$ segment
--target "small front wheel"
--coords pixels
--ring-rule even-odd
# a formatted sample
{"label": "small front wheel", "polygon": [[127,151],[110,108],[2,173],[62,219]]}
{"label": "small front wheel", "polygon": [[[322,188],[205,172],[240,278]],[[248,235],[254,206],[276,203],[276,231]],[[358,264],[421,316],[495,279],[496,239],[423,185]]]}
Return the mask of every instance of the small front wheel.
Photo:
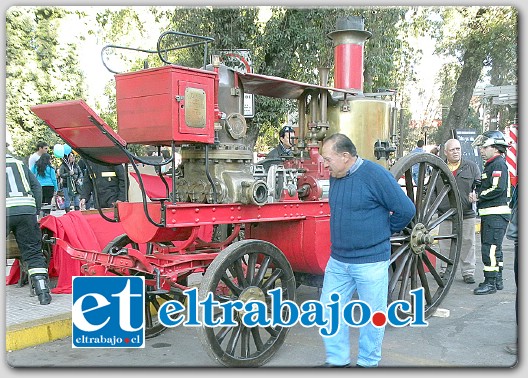
{"label": "small front wheel", "polygon": [[[166,328],[163,324],[159,322],[157,315],[160,307],[164,302],[173,300],[184,301],[184,297],[178,289],[172,287],[168,290],[157,290],[152,286],[146,285],[145,290],[145,338],[149,339],[160,335]],[[139,245],[131,240],[129,236],[125,234],[121,234],[116,237],[101,251],[106,254],[113,254],[126,253],[126,247],[134,248],[139,251]],[[131,270],[129,274],[145,276],[145,279],[153,279],[155,278],[151,275]],[[187,285],[187,278],[183,278],[180,284]],[[172,242],[157,243],[157,244],[172,245]],[[153,247],[147,243],[146,249],[148,251]]]}

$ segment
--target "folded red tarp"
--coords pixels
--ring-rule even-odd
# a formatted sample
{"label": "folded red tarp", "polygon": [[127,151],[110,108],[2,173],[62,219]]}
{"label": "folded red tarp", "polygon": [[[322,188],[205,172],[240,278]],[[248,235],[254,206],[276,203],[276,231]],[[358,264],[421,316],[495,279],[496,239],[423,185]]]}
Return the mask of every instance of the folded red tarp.
{"label": "folded red tarp", "polygon": [[[98,214],[83,214],[79,211],[72,211],[59,217],[51,216],[47,216],[42,219],[40,225],[41,229],[47,229],[51,231],[53,236],[61,239],[67,242],[71,247],[80,249],[100,251],[112,240],[117,236],[124,233],[122,226],[118,223],[113,223],[106,221]],[[50,277],[58,277],[57,284],[52,293],[60,294],[71,293],[72,287],[72,276],[82,276],[81,267],[84,263],[80,260],[74,259],[64,250],[57,245],[54,245],[49,266],[49,273]],[[15,284],[18,280],[19,274],[18,259],[11,269],[10,274],[6,279],[6,284]],[[105,213],[108,217],[113,217],[113,213]]]}
{"label": "folded red tarp", "polygon": [[[87,250],[102,251],[105,246],[117,236],[125,234],[121,224],[109,222],[103,219],[98,212],[89,214],[78,211],[71,211],[59,217],[51,215],[45,217],[41,220],[40,227],[51,231],[53,237],[61,238],[72,247]],[[70,294],[72,290],[72,276],[82,276],[81,266],[86,262],[74,259],[63,249],[54,244],[49,267],[49,277],[58,277],[57,284],[51,293],[60,294]],[[19,277],[19,267],[17,259],[11,268],[10,273],[6,278],[6,285],[17,284]],[[199,239],[211,242],[213,226],[202,226],[198,234]],[[140,251],[146,251],[146,244],[139,244]],[[114,213],[108,212],[104,214],[112,219]]]}

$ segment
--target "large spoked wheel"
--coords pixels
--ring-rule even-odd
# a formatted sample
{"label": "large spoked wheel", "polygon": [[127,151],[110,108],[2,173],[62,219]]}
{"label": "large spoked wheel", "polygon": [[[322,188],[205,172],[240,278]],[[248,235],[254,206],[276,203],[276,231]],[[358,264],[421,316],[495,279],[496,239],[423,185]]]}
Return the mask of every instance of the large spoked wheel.
{"label": "large spoked wheel", "polygon": [[[155,337],[162,333],[167,328],[159,322],[157,314],[160,307],[165,301],[175,300],[182,301],[184,300],[184,296],[178,289],[172,288],[169,290],[157,290],[154,286],[145,285],[145,338],[148,339]],[[131,240],[126,234],[122,234],[113,239],[103,250],[102,253],[116,254],[125,253],[125,249],[127,246],[139,250],[139,245]],[[153,275],[144,274],[143,272],[130,272],[134,275],[144,275],[146,279],[154,279]],[[150,245],[147,245],[147,254],[150,249]],[[180,282],[186,286],[186,278],[184,282]]]}
{"label": "large spoked wheel", "polygon": [[[392,250],[389,273],[389,302],[405,300],[413,304],[409,291],[423,287],[425,299],[425,318],[431,317],[447,294],[455,276],[462,239],[462,205],[454,177],[445,163],[438,157],[429,153],[409,154],[398,160],[390,171],[416,206],[416,214],[412,221],[402,233],[391,237]],[[438,215],[438,206],[443,201],[449,202],[449,210],[442,215]],[[417,163],[419,167],[418,182],[414,186],[411,169]],[[446,240],[450,248],[442,251],[439,247],[439,240]],[[439,228],[443,223],[449,231],[440,233]],[[441,262],[447,265],[445,273],[441,275]]]}
{"label": "large spoked wheel", "polygon": [[[209,293],[213,293],[214,300],[222,303],[239,300],[245,303],[252,301],[261,301],[266,303],[269,318],[272,310],[269,291],[276,288],[282,288],[282,301],[295,301],[295,281],[292,269],[288,261],[279,249],[269,242],[257,240],[244,240],[232,244],[219,253],[207,269],[199,288],[199,302],[205,301]],[[265,364],[275,353],[283,343],[289,328],[279,326],[262,328],[245,326],[241,320],[244,312],[235,311],[233,317],[239,325],[228,327],[208,327],[202,324],[199,328],[199,338],[210,357],[222,365],[230,367],[256,367]],[[219,310],[213,314],[214,321],[222,319],[223,313]],[[283,308],[283,319],[288,319],[289,314]],[[200,305],[200,320],[204,319],[203,309]]]}

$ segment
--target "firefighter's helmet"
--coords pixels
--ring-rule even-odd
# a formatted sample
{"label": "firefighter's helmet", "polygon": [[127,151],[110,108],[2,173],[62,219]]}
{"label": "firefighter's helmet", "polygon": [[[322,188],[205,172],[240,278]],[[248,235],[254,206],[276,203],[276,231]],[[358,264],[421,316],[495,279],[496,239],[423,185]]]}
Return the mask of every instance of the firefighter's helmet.
{"label": "firefighter's helmet", "polygon": [[480,135],[476,138],[472,144],[473,147],[502,146],[507,148],[509,145],[505,139],[503,133],[497,130],[489,130]]}

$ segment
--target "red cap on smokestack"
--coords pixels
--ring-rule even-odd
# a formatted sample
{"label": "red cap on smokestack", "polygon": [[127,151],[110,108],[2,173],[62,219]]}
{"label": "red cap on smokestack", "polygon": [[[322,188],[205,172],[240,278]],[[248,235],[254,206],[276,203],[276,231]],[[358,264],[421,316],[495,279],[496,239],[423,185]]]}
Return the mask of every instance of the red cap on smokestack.
{"label": "red cap on smokestack", "polygon": [[364,42],[371,37],[371,33],[364,30],[364,18],[356,16],[339,17],[336,24],[336,30],[328,34],[328,37],[332,39],[334,43],[334,88],[363,91],[363,50]]}

